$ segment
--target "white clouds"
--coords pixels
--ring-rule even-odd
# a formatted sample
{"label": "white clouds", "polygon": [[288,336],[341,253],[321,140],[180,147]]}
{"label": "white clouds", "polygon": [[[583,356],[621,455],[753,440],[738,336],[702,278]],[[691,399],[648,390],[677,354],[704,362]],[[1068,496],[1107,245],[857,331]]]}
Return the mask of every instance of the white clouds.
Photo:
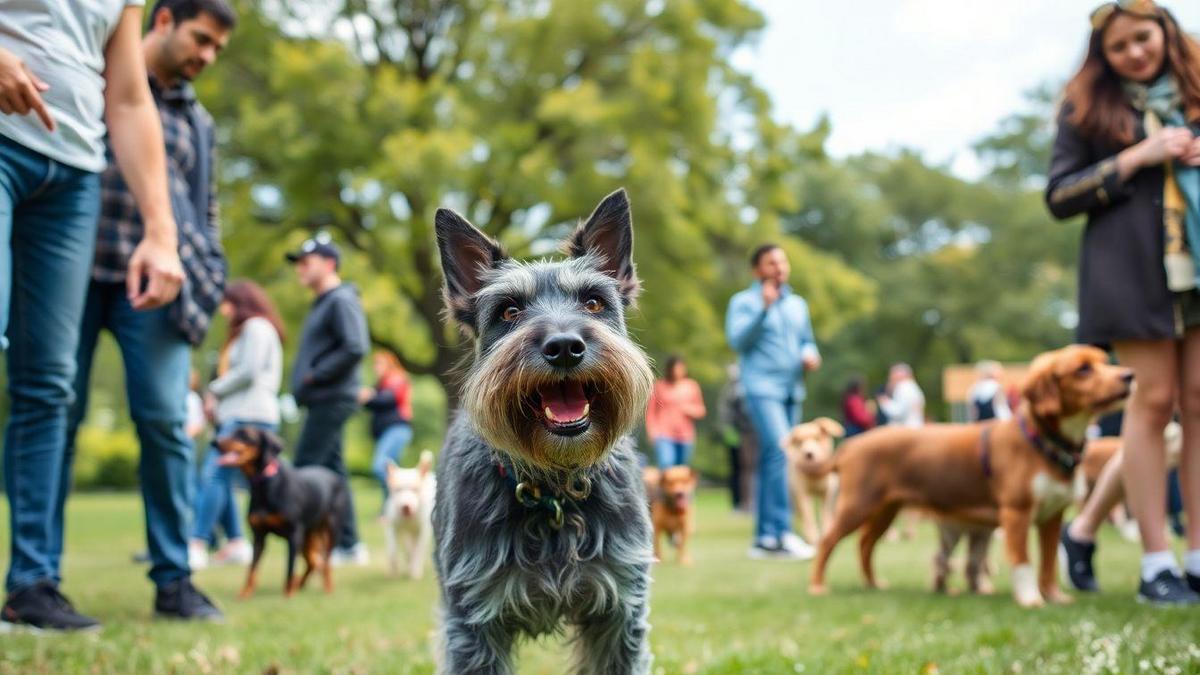
{"label": "white clouds", "polygon": [[[858,0],[848,3],[825,3],[815,12],[813,0],[756,0],[770,24],[758,47],[736,54],[736,64],[748,71],[771,93],[777,117],[806,129],[827,111],[834,125],[829,150],[838,155],[903,146],[919,148],[933,161],[954,161],[954,168],[965,176],[977,172],[968,147],[1006,116],[1022,108],[1023,93],[1048,81],[1063,81],[1079,63],[1088,31],[1087,16],[1098,0],[1021,0],[977,2],[966,0]],[[1184,27],[1194,31],[1200,27],[1200,4],[1190,0],[1172,7]]]}

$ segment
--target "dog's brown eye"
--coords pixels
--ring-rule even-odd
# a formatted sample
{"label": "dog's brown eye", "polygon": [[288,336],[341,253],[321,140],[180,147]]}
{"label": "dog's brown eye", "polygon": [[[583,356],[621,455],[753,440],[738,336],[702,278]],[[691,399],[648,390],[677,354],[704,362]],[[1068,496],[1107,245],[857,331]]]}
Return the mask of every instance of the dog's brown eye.
{"label": "dog's brown eye", "polygon": [[515,321],[519,316],[521,311],[519,307],[514,306],[510,306],[503,310],[501,317],[503,321],[510,322]]}
{"label": "dog's brown eye", "polygon": [[1093,369],[1091,364],[1084,364],[1075,371],[1075,375],[1080,377],[1085,376],[1091,373]]}
{"label": "dog's brown eye", "polygon": [[584,302],[584,308],[589,312],[595,314],[604,310],[604,303],[597,298],[593,297]]}

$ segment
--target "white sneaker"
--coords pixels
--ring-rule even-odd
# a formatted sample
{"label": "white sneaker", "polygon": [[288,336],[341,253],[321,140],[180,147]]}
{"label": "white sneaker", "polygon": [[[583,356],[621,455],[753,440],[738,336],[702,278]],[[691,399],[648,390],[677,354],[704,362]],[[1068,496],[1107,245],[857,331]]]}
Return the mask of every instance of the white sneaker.
{"label": "white sneaker", "polygon": [[815,554],[815,549],[796,534],[789,532],[781,536],[781,542],[782,547],[790,557],[799,560],[809,560],[813,558]]}
{"label": "white sneaker", "polygon": [[753,560],[772,559],[778,559],[785,558],[787,553],[781,546],[778,540],[774,537],[766,536],[755,541],[748,552],[748,557]]}
{"label": "white sneaker", "polygon": [[188,551],[188,563],[190,570],[194,572],[208,568],[208,554],[205,547],[193,544],[189,544]]}
{"label": "white sneaker", "polygon": [[369,552],[364,543],[360,542],[349,549],[339,548],[335,548],[330,555],[330,564],[335,567],[350,565],[364,567],[369,564]]}
{"label": "white sneaker", "polygon": [[230,565],[237,566],[248,565],[252,559],[252,548],[249,543],[244,538],[226,542],[225,546],[212,557],[211,561],[213,565]]}

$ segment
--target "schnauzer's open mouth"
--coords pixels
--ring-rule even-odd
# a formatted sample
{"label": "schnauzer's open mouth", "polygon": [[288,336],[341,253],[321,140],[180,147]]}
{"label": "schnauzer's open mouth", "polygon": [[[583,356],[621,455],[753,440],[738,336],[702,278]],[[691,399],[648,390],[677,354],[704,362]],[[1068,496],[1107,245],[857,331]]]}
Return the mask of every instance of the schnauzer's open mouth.
{"label": "schnauzer's open mouth", "polygon": [[536,395],[532,397],[540,419],[548,431],[559,436],[572,437],[584,433],[590,426],[590,417],[592,393],[584,383],[572,380],[564,380],[544,384],[538,387]]}

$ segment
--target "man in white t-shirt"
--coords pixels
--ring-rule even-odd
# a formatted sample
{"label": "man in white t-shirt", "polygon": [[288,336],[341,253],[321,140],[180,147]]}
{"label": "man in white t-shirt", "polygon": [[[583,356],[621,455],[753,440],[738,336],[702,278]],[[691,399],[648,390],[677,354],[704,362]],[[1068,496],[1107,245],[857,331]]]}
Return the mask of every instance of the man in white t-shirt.
{"label": "man in white t-shirt", "polygon": [[995,361],[981,361],[975,366],[979,377],[969,390],[967,400],[969,417],[972,422],[984,421],[992,419],[1003,420],[1011,419],[1012,415],[1005,391],[1000,379],[1003,373],[1002,365]]}
{"label": "man in white t-shirt", "polygon": [[910,366],[905,363],[897,363],[889,369],[888,393],[881,394],[878,400],[880,406],[887,418],[889,424],[900,425],[915,428],[923,426],[925,422],[925,396],[915,380]]}
{"label": "man in white t-shirt", "polygon": [[105,133],[109,137],[119,165],[145,221],[145,234],[131,257],[126,292],[136,310],[160,307],[175,299],[183,279],[175,224],[168,196],[163,140],[158,114],[149,89],[140,40],[143,0],[4,0],[0,18],[0,347],[6,350],[11,408],[4,445],[5,486],[10,505],[11,555],[0,622],[42,630],[62,631],[98,628],[98,622],[77,612],[60,591],[51,558],[58,535],[51,524],[61,485],[68,410],[74,399],[75,361],[84,302],[92,266],[100,199],[100,173],[105,167]]}

